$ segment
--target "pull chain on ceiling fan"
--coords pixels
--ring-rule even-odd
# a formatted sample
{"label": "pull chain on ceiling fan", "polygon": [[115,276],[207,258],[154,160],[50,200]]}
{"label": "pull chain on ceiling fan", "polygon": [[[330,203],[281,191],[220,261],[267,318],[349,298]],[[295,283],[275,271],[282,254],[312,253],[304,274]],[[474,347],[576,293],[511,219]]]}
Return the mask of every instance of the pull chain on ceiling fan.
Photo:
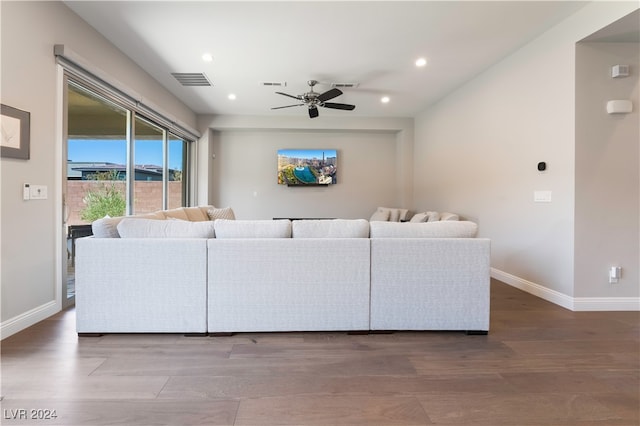
{"label": "pull chain on ceiling fan", "polygon": [[326,102],[339,96],[344,92],[336,88],[334,88],[322,93],[314,92],[313,87],[319,82],[315,80],[310,80],[307,82],[310,87],[310,91],[301,95],[296,96],[281,92],[274,92],[277,94],[289,97],[297,100],[303,103],[270,108],[273,109],[271,110],[307,105],[310,119],[311,118],[319,117],[318,107],[331,108],[329,109],[351,110],[355,110],[355,105],[340,103]]}

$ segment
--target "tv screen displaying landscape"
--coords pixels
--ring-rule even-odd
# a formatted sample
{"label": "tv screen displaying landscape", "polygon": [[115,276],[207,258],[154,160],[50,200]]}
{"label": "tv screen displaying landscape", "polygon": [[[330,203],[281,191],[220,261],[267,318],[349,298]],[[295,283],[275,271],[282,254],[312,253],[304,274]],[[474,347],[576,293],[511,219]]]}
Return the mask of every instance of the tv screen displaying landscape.
{"label": "tv screen displaying landscape", "polygon": [[337,151],[334,149],[282,149],[278,151],[278,184],[293,186],[316,185],[327,185],[337,183]]}

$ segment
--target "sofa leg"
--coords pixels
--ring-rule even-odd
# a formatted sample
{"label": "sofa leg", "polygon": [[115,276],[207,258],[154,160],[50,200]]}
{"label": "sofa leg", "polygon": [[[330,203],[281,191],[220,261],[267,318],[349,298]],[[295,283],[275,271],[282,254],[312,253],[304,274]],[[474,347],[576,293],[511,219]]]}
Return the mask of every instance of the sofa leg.
{"label": "sofa leg", "polygon": [[204,332],[200,333],[184,333],[184,336],[187,337],[207,337],[208,335],[208,333],[207,332]]}
{"label": "sofa leg", "polygon": [[466,330],[465,333],[467,335],[487,335],[489,331],[485,330]]}
{"label": "sofa leg", "polygon": [[77,333],[78,335],[78,337],[101,337],[105,335],[102,333]]}

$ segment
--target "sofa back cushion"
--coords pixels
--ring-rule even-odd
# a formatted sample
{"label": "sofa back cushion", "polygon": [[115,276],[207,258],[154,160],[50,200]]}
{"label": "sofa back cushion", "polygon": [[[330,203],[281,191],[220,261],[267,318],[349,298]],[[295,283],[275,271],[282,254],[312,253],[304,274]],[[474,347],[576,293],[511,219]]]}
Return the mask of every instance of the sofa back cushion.
{"label": "sofa back cushion", "polygon": [[347,220],[345,219],[334,219],[332,220],[296,220],[292,222],[292,234],[293,238],[369,238],[369,222],[364,219]]}
{"label": "sofa back cushion", "polygon": [[198,221],[194,222],[188,221],[171,219],[165,220],[159,220],[136,218],[123,218],[116,227],[121,238],[215,238],[214,222],[209,221]]}
{"label": "sofa back cushion", "polygon": [[220,239],[231,238],[291,238],[291,220],[241,220],[215,219],[214,224],[216,238]]}
{"label": "sofa back cushion", "polygon": [[437,222],[431,222],[415,223],[409,222],[405,223],[383,222],[370,222],[370,238],[472,238],[476,236],[477,232],[477,224],[470,221],[439,221]]}

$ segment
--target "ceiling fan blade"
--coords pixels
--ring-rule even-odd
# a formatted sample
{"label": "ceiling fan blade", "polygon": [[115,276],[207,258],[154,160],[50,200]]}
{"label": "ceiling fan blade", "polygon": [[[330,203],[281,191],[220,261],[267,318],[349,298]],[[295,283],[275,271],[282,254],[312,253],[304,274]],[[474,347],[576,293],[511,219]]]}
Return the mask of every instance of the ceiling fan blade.
{"label": "ceiling fan blade", "polygon": [[355,109],[355,105],[339,103],[334,103],[326,102],[322,104],[323,107],[335,109],[348,110],[353,110]]}
{"label": "ceiling fan blade", "polygon": [[274,92],[277,94],[285,96],[299,100],[302,100],[300,96],[296,96],[292,95],[282,92]]}
{"label": "ceiling fan blade", "polygon": [[333,88],[317,96],[317,100],[321,102],[323,102],[334,98],[341,95],[342,91],[336,88]]}
{"label": "ceiling fan blade", "polygon": [[295,104],[293,105],[289,105],[277,107],[273,107],[271,108],[272,110],[275,109],[289,108],[290,107],[302,106],[305,104]]}
{"label": "ceiling fan blade", "polygon": [[314,118],[318,117],[319,113],[317,107],[314,106],[309,108],[309,116],[310,118]]}

